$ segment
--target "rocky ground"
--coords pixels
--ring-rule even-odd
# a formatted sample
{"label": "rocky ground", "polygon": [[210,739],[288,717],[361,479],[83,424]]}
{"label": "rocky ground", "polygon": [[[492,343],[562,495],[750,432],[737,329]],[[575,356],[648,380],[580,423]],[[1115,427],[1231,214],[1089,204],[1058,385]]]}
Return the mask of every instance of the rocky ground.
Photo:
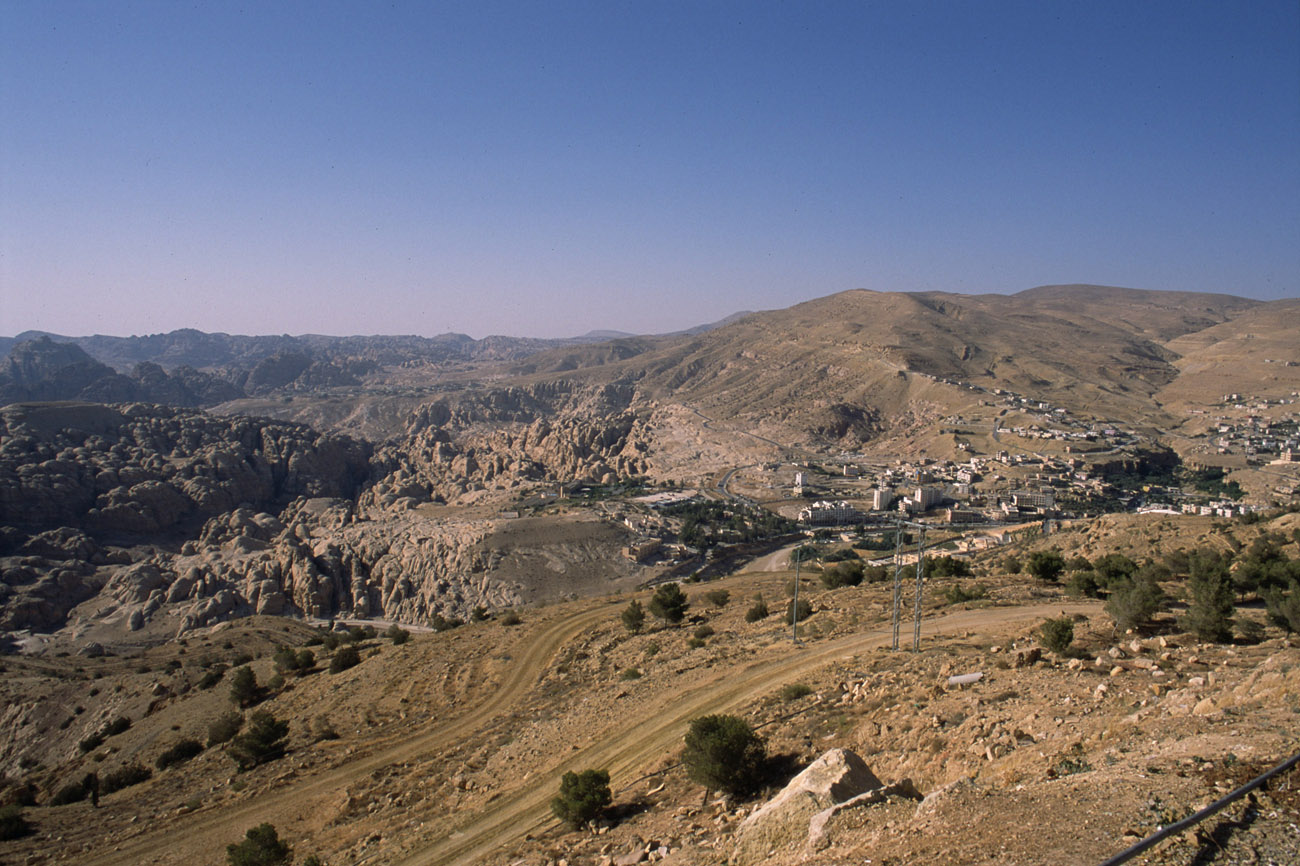
{"label": "rocky ground", "polygon": [[[1251,774],[1294,753],[1300,718],[1300,648],[1275,628],[1254,645],[1205,645],[1173,630],[1146,636],[1118,634],[1098,603],[1073,601],[1018,577],[988,578],[990,599],[953,606],[929,598],[920,653],[890,651],[888,585],[825,591],[810,579],[803,590],[816,606],[796,646],[774,616],[751,624],[743,616],[756,592],[778,606],[790,574],[755,571],[690,589],[689,622],[631,636],[618,619],[627,595],[528,610],[518,626],[491,621],[394,645],[378,638],[368,641],[360,666],[334,675],[323,670],[328,653],[317,645],[318,671],[289,680],[261,706],[292,722],[288,757],[242,774],[218,748],[90,804],[28,809],[37,835],[5,845],[2,863],[219,863],[222,847],[262,820],[273,822],[302,855],[315,851],[328,863],[606,864],[651,861],[671,863],[1095,863],[1215,798]],[[44,655],[6,659],[6,731],[28,731],[5,746],[43,795],[85,772],[137,761],[146,766],[176,737],[202,736],[209,720],[230,707],[226,685],[198,687],[213,661],[247,650],[260,682],[271,680],[270,649],[279,644],[303,645],[314,633],[301,625],[265,618],[220,627],[131,657],[75,658],[48,646]],[[836,747],[853,751],[894,794],[837,813],[810,847],[806,823],[774,848],[747,854],[739,827],[796,772]],[[1300,824],[1294,775],[1138,861],[1162,864],[1288,862]],[[775,758],[769,788],[753,800],[706,799],[677,763],[682,734],[689,718],[718,710],[740,714],[757,727]],[[610,769],[615,806],[595,831],[567,832],[547,812],[561,772],[594,767]],[[1076,619],[1074,650],[1066,657],[1043,652],[1035,637],[1041,620],[1064,611]],[[117,714],[133,718],[132,727],[82,754],[78,740]],[[951,675],[982,673],[974,684],[950,685]],[[319,739],[319,717],[329,722],[339,739]],[[704,594],[726,588],[732,598],[721,607]],[[703,625],[714,634],[691,641]]]}

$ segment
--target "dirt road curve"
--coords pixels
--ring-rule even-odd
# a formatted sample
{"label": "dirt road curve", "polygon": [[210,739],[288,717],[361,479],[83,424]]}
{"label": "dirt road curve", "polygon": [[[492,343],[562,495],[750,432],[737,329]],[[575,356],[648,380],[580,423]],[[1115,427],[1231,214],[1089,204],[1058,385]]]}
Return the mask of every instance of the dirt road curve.
{"label": "dirt road curve", "polygon": [[[879,630],[796,649],[783,645],[770,648],[747,667],[720,669],[709,681],[675,695],[653,717],[633,719],[601,734],[595,744],[566,757],[566,766],[607,768],[614,779],[634,778],[659,759],[678,748],[689,719],[708,713],[727,711],[829,662],[889,643],[888,631]],[[388,861],[399,866],[456,866],[473,863],[502,845],[552,824],[548,805],[558,788],[560,768],[552,773],[539,775],[501,798],[484,812],[470,816],[448,836],[413,844],[411,850]],[[1021,607],[962,611],[924,621],[922,635],[947,634],[1040,619],[1061,613],[1093,611],[1096,603],[1056,603]]]}
{"label": "dirt road curve", "polygon": [[145,864],[210,862],[205,856],[224,849],[226,844],[241,837],[246,828],[266,821],[281,826],[289,822],[286,817],[302,811],[304,801],[321,799],[344,791],[347,786],[378,769],[442,749],[466,737],[504,713],[534,686],[553,658],[565,644],[600,620],[618,615],[603,601],[524,637],[510,654],[515,661],[496,690],[481,704],[469,707],[453,719],[374,745],[366,756],[317,775],[299,779],[233,806],[208,813],[198,812],[169,823],[164,831],[146,833],[122,843],[116,850],[103,852],[96,862],[111,866],[139,866]]}

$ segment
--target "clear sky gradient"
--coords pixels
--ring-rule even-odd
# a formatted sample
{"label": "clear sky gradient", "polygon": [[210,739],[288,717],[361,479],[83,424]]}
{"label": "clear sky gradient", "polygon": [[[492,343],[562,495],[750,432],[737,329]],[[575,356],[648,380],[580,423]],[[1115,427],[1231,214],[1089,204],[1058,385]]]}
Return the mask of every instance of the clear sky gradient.
{"label": "clear sky gradient", "polygon": [[851,288],[1010,293],[1041,284],[1075,282],[1230,293],[1265,299],[1300,296],[1300,3],[1256,2],[831,2],[673,2],[148,2],[0,0],[0,332],[144,334],[186,327],[237,333],[447,333],[570,336],[601,328],[653,334],[693,326],[743,309],[772,309]]}

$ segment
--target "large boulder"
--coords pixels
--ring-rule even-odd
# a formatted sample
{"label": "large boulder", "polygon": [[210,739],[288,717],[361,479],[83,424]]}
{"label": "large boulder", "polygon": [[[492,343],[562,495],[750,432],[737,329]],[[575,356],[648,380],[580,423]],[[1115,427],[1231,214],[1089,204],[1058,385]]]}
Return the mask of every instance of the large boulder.
{"label": "large boulder", "polygon": [[816,815],[839,804],[884,786],[857,754],[846,749],[834,749],[823,755],[798,775],[775,797],[746,819],[738,828],[733,862],[742,866],[767,862],[771,851],[787,851],[804,846],[809,839],[810,823]]}

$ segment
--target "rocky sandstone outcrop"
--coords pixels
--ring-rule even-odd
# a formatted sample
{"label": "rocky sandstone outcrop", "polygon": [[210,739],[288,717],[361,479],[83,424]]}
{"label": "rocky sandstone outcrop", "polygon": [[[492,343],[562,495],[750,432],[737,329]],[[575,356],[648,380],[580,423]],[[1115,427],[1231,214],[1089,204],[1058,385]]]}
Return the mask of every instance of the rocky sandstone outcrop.
{"label": "rocky sandstone outcrop", "polygon": [[810,843],[815,820],[820,817],[816,829],[820,831],[836,806],[847,803],[863,795],[883,789],[884,785],[856,753],[843,749],[834,749],[824,754],[793,779],[771,800],[748,817],[738,828],[733,862],[745,866],[767,862],[772,851],[785,853]]}
{"label": "rocky sandstone outcrop", "polygon": [[279,506],[297,496],[353,496],[368,476],[370,450],[367,444],[336,435],[322,435],[302,426],[248,418],[214,418],[199,412],[136,403],[119,408],[90,404],[15,404],[0,410],[0,523],[37,530],[60,526],[82,527],[92,532],[154,534],[229,511],[245,502],[255,507]]}

